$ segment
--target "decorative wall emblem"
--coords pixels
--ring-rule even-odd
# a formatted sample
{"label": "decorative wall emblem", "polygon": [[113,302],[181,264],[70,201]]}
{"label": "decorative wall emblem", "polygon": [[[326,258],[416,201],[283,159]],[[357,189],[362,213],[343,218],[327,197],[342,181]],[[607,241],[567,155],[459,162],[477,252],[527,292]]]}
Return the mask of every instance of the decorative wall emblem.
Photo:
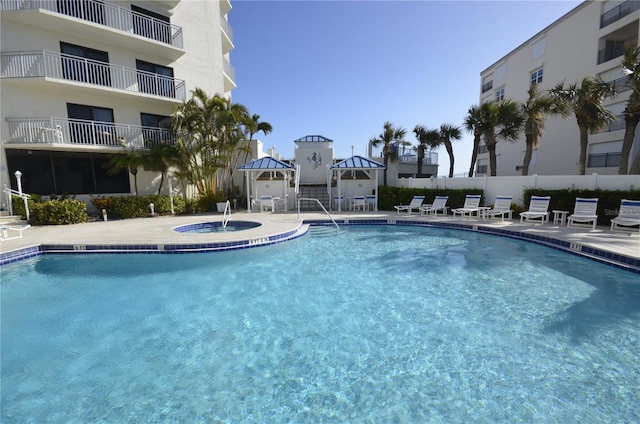
{"label": "decorative wall emblem", "polygon": [[313,166],[313,170],[320,166],[322,165],[322,161],[321,154],[313,151],[312,155],[307,157],[309,164]]}

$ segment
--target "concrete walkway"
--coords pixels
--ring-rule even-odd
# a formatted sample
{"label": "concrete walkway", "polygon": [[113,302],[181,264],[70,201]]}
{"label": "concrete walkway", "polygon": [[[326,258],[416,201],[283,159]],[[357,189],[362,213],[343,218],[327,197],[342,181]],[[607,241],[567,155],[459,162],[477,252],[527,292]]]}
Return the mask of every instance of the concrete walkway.
{"label": "concrete walkway", "polygon": [[[177,226],[222,220],[222,214],[211,214],[168,216],[109,221],[102,221],[72,225],[31,227],[23,232],[23,238],[0,242],[0,253],[44,244],[67,245],[118,245],[208,243],[247,240],[272,236],[295,230],[301,226],[303,220],[328,220],[327,214],[304,212],[299,217],[297,213],[249,213],[245,211],[234,213],[230,222],[237,221],[254,221],[263,224],[258,227],[237,232],[221,233],[179,233],[171,229]],[[467,225],[476,225],[543,236],[578,244],[640,260],[640,237],[637,232],[633,234],[618,232],[611,232],[608,227],[598,227],[594,232],[589,228],[569,228],[555,224],[520,224],[519,220],[499,220],[455,219],[450,216],[429,217],[392,212],[330,212],[335,220],[377,220],[414,221],[440,223],[457,223]]]}

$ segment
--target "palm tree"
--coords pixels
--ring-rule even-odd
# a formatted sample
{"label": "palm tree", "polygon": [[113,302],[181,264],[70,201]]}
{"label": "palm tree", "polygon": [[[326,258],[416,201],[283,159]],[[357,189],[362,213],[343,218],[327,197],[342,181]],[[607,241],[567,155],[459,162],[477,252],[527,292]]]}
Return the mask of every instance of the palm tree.
{"label": "palm tree", "polygon": [[418,167],[417,174],[418,177],[422,176],[423,172],[422,171],[425,153],[426,148],[428,147],[432,149],[437,147],[441,143],[440,132],[435,129],[427,129],[423,126],[417,124],[413,131],[416,136],[418,140],[417,161],[418,159],[417,166]]}
{"label": "palm tree", "polygon": [[245,140],[246,143],[244,147],[245,157],[245,161],[246,163],[248,156],[251,152],[250,147],[254,137],[257,133],[262,132],[265,136],[272,132],[273,129],[271,124],[265,121],[260,121],[260,115],[254,114],[250,116],[248,114],[243,121],[242,124],[244,128]]}
{"label": "palm tree", "polygon": [[618,174],[624,175],[628,173],[632,174],[640,173],[640,151],[635,159],[630,172],[628,172],[628,168],[629,160],[634,140],[636,128],[640,120],[640,47],[626,49],[621,65],[628,78],[628,84],[632,90],[624,111],[625,121],[625,130],[622,147]]}
{"label": "palm tree", "polygon": [[138,191],[137,178],[138,168],[143,165],[142,151],[134,149],[125,149],[124,153],[116,154],[105,164],[106,171],[110,175],[115,175],[120,173],[121,171],[125,170],[134,177],[134,194],[138,197]]}
{"label": "palm tree", "polygon": [[482,133],[480,124],[482,120],[481,109],[477,104],[470,107],[464,120],[464,126],[467,131],[474,133],[473,150],[471,159],[471,163],[468,175],[469,178],[473,177],[478,152]]}
{"label": "palm tree", "polygon": [[[404,141],[404,136],[406,135],[406,131],[403,127],[394,128],[393,124],[388,121],[384,123],[384,129],[382,133],[376,137],[370,139],[369,142],[374,147],[382,146],[382,150],[385,167],[388,167],[389,160],[393,161],[397,156],[397,149],[394,149],[394,144]],[[387,186],[387,168],[385,168],[384,173],[384,186]]]}
{"label": "palm tree", "polygon": [[159,195],[160,195],[166,175],[171,165],[177,163],[178,154],[177,149],[171,145],[163,143],[152,143],[150,150],[141,156],[141,160],[144,171],[160,172],[161,178],[157,193]]}
{"label": "palm tree", "polygon": [[511,100],[507,100],[497,101],[493,100],[480,105],[480,110],[481,120],[478,124],[480,127],[489,154],[490,176],[497,176],[496,146],[499,140],[503,140],[512,142],[516,142],[518,138],[524,122],[524,118],[520,111],[519,104]]}
{"label": "palm tree", "polygon": [[460,128],[450,124],[442,124],[440,128],[440,137],[446,149],[450,159],[449,178],[453,178],[454,168],[454,155],[451,140],[461,140],[461,132]]}
{"label": "palm tree", "polygon": [[533,149],[538,147],[541,138],[544,132],[544,120],[548,117],[556,115],[563,117],[568,117],[570,110],[567,103],[548,93],[544,94],[539,91],[537,83],[528,88],[528,98],[526,102],[520,106],[525,119],[524,129],[526,145],[522,168],[522,176],[528,175]]}
{"label": "palm tree", "polygon": [[579,139],[580,149],[578,168],[579,175],[585,175],[588,141],[588,133],[601,130],[608,125],[611,121],[615,119],[614,115],[604,107],[603,103],[606,98],[616,96],[615,86],[611,83],[603,81],[600,77],[595,78],[588,76],[582,79],[580,84],[575,83],[565,87],[563,83],[558,84],[550,90],[551,94],[568,103],[574,112],[579,129],[580,135]]}

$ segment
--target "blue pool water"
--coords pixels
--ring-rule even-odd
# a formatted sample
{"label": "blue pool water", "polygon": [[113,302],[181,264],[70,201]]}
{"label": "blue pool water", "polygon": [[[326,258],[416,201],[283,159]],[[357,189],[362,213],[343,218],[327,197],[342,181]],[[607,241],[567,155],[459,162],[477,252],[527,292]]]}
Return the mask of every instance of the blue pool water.
{"label": "blue pool water", "polygon": [[1,268],[1,422],[84,423],[88,422],[341,423],[434,423],[483,422],[595,423],[640,421],[640,285],[637,275],[540,246],[483,234],[442,229],[390,226],[351,227],[335,237],[305,238],[264,248],[192,255],[50,255]]}

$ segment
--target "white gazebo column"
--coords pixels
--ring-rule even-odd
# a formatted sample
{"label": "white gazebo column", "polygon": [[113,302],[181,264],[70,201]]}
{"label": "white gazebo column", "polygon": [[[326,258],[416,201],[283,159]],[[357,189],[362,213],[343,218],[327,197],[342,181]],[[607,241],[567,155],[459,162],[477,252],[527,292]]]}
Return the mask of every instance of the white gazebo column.
{"label": "white gazebo column", "polygon": [[376,201],[374,207],[374,209],[377,213],[378,209],[378,205],[379,201],[378,196],[378,177],[379,171],[377,168],[375,171],[375,195]]}

